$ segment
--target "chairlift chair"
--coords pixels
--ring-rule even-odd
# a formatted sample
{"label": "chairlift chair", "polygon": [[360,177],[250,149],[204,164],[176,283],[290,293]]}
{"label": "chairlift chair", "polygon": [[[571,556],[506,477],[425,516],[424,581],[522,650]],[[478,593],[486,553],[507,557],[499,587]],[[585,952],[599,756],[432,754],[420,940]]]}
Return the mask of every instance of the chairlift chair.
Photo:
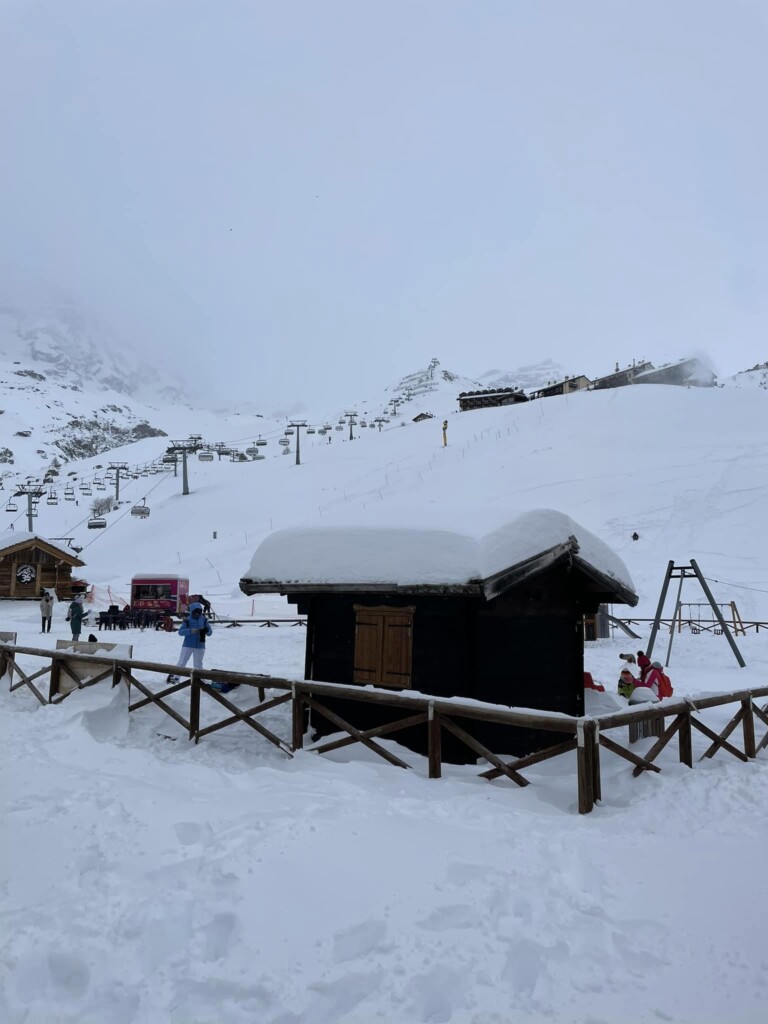
{"label": "chairlift chair", "polygon": [[214,453],[206,450],[199,452],[198,457],[199,461],[209,462],[214,460]]}
{"label": "chairlift chair", "polygon": [[259,453],[258,448],[254,446],[249,446],[246,450],[246,455],[254,459]]}
{"label": "chairlift chair", "polygon": [[293,428],[291,427],[287,427],[284,432],[285,436],[292,436],[295,432]]}
{"label": "chairlift chair", "polygon": [[101,529],[106,528],[107,524],[106,519],[102,517],[94,517],[88,521],[87,526],[90,529]]}
{"label": "chairlift chair", "polygon": [[50,491],[46,500],[46,504],[51,505],[58,505],[58,497],[56,491]]}
{"label": "chairlift chair", "polygon": [[92,494],[92,490],[90,484],[81,484],[80,489],[81,493],[85,496],[89,496]]}
{"label": "chairlift chair", "polygon": [[342,424],[337,424],[334,429],[337,431],[343,431],[344,427]]}
{"label": "chairlift chair", "polygon": [[13,513],[18,512],[18,506],[13,501],[9,501],[6,506],[6,512]]}
{"label": "chairlift chair", "polygon": [[166,454],[162,459],[163,464],[175,464],[177,460],[176,454]]}
{"label": "chairlift chair", "polygon": [[141,504],[131,507],[131,516],[144,519],[150,516],[150,508],[145,503],[147,498],[143,498]]}
{"label": "chairlift chair", "polygon": [[361,420],[360,421],[360,427],[363,428],[367,428],[368,425],[367,420],[363,419]]}
{"label": "chairlift chair", "polygon": [[268,444],[267,440],[260,438],[255,441],[256,446],[261,447],[265,446]]}
{"label": "chairlift chair", "polygon": [[311,434],[315,434],[316,432],[315,428],[309,427],[305,430],[308,435]]}
{"label": "chairlift chair", "polygon": [[76,500],[75,491],[74,493],[74,488],[70,487],[66,487],[64,493],[64,497],[65,501],[72,501]]}
{"label": "chairlift chair", "polygon": [[290,440],[287,438],[280,438],[279,441],[279,445],[284,448],[290,445]]}

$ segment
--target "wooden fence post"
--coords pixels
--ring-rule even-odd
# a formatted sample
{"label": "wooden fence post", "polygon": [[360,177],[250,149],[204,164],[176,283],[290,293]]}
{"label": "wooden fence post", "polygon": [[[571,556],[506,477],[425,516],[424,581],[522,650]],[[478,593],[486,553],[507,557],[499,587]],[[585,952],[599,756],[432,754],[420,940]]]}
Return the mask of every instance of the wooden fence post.
{"label": "wooden fence post", "polygon": [[61,670],[61,663],[56,659],[52,659],[50,674],[49,685],[48,702],[52,703],[54,698],[59,691]]}
{"label": "wooden fence post", "polygon": [[691,768],[693,767],[692,739],[691,720],[691,713],[689,709],[680,715],[680,722],[678,731],[679,747],[679,761]]}
{"label": "wooden fence post", "polygon": [[303,749],[304,741],[304,702],[294,683],[292,687],[292,750],[296,750]]}
{"label": "wooden fence post", "polygon": [[752,700],[751,696],[741,701],[743,713],[742,718],[743,731],[744,751],[747,757],[752,759],[757,756],[754,721],[752,706]]}
{"label": "wooden fence post", "polygon": [[586,719],[579,719],[577,723],[577,757],[578,779],[578,810],[580,814],[590,813],[593,809],[595,800],[595,741],[597,729],[594,721]]}
{"label": "wooden fence post", "polygon": [[599,733],[599,725],[593,722],[594,728],[592,743],[592,764],[593,792],[594,800],[599,802],[602,798],[601,789],[600,758]]}
{"label": "wooden fence post", "polygon": [[114,663],[112,675],[112,689],[119,685],[122,677],[122,670],[120,666],[116,663]]}
{"label": "wooden fence post", "polygon": [[199,731],[200,723],[200,682],[194,670],[190,673],[190,700],[189,723],[189,740],[194,739],[197,743],[197,735]]}
{"label": "wooden fence post", "polygon": [[441,724],[440,715],[434,711],[434,702],[430,700],[428,710],[428,748],[429,778],[441,778]]}

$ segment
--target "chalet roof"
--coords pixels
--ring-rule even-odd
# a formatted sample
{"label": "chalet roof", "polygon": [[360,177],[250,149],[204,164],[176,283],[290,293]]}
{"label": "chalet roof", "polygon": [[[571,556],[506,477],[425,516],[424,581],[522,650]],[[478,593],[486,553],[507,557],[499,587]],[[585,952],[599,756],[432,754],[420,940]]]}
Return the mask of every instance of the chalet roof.
{"label": "chalet roof", "polygon": [[645,370],[635,375],[636,380],[646,377],[652,377],[658,375],[663,375],[674,368],[680,368],[689,366],[694,373],[713,378],[716,376],[698,357],[686,357],[674,361],[661,366]]}
{"label": "chalet roof", "polygon": [[84,562],[80,560],[72,549],[64,547],[48,539],[32,533],[21,531],[8,531],[0,534],[0,556],[11,552],[15,549],[20,549],[35,544],[47,550],[52,554],[58,555],[73,566],[85,566]]}
{"label": "chalet roof", "polygon": [[[603,542],[564,514],[550,509],[538,509],[525,512],[478,537],[462,529],[444,529],[416,524],[374,526],[344,525],[285,529],[268,536],[254,554],[247,575],[239,582],[244,593],[348,591],[475,594],[490,599],[555,565],[567,563],[590,581],[590,588],[602,594],[600,599],[633,605],[638,602],[633,583],[624,562]],[[462,521],[475,522],[471,515]]]}

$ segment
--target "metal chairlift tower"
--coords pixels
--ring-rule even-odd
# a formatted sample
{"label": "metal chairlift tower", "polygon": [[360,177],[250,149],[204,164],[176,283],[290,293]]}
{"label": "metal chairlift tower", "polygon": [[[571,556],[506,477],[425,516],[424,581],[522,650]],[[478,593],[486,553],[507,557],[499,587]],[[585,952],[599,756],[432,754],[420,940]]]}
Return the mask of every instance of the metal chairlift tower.
{"label": "metal chairlift tower", "polygon": [[195,453],[204,446],[201,435],[191,435],[187,440],[172,441],[167,450],[167,455],[181,455],[182,459],[182,495],[189,495],[188,470],[188,455]]}
{"label": "metal chairlift tower", "polygon": [[349,424],[349,440],[354,440],[353,427],[357,422],[355,418],[358,415],[356,411],[345,411],[344,416],[347,417]]}
{"label": "metal chairlift tower", "polygon": [[27,500],[27,512],[28,532],[33,534],[33,519],[38,515],[35,509],[35,505],[46,492],[38,487],[32,486],[19,486],[12,497],[19,497],[26,496]]}
{"label": "metal chairlift tower", "polygon": [[296,432],[296,442],[295,461],[295,465],[301,465],[300,452],[300,433],[302,428],[306,428],[307,424],[306,420],[300,421],[291,420],[289,424],[289,428],[294,428]]}
{"label": "metal chairlift tower", "polygon": [[127,473],[128,469],[128,464],[124,462],[110,462],[109,466],[109,470],[115,472],[115,503],[119,505],[120,491],[120,486],[121,472]]}

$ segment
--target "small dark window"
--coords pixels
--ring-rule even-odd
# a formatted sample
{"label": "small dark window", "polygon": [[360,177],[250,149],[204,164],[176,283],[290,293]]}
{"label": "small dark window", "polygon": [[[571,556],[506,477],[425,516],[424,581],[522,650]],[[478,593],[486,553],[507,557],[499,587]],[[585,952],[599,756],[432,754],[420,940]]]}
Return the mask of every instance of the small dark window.
{"label": "small dark window", "polygon": [[370,607],[355,605],[356,621],[353,681],[390,687],[407,688],[411,687],[412,665],[413,607],[394,607],[388,606]]}

